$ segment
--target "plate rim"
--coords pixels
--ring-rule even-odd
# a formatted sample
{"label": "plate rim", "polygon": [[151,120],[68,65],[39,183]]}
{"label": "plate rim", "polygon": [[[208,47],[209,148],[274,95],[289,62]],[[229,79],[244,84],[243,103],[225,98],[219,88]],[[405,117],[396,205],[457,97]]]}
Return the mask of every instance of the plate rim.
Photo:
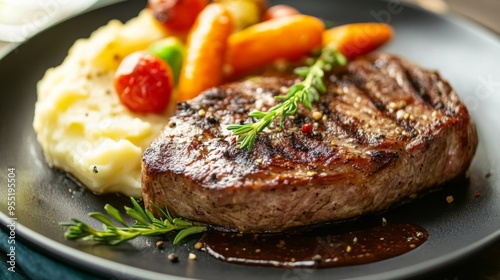
{"label": "plate rim", "polygon": [[[40,249],[51,257],[63,263],[80,270],[87,268],[100,275],[111,275],[120,274],[120,276],[147,279],[192,279],[185,277],[166,274],[131,266],[93,255],[89,253],[73,248],[49,238],[25,226],[21,223],[16,223],[16,233],[32,247]],[[490,244],[500,240],[500,227],[496,231],[466,246],[445,255],[413,265],[384,272],[365,276],[346,278],[352,280],[385,279],[394,279],[402,277],[414,277],[439,269],[457,262],[483,249]],[[411,3],[404,2],[400,5],[424,12],[448,21],[458,26],[478,35],[494,44],[500,49],[500,35],[467,18],[452,14],[441,14],[430,11]],[[5,57],[14,55],[17,49],[29,43],[33,37],[42,36],[44,32],[58,25],[64,24],[69,20],[100,9],[128,2],[119,0],[106,5],[88,9],[55,24],[44,28],[24,42],[11,44],[6,52],[0,53],[0,63]],[[6,229],[4,225],[11,219],[6,214],[0,211],[0,220],[2,224],[2,229]],[[380,2],[390,2],[384,0]]]}
{"label": "plate rim", "polygon": [[[161,273],[127,265],[93,255],[65,245],[36,232],[21,224],[16,223],[16,231],[22,239],[28,241],[29,245],[41,249],[43,253],[49,253],[50,256],[77,269],[88,268],[100,275],[104,275],[108,276],[116,273],[127,278],[139,279],[167,279],[174,280],[191,279],[191,278]],[[445,267],[467,257],[493,243],[500,239],[500,228],[498,230],[477,241],[446,255],[441,256],[434,259],[409,266],[385,272],[358,277],[342,278],[346,280],[363,280],[386,279],[398,279],[402,277],[411,277],[420,276],[428,272],[434,271]],[[2,212],[0,212],[0,220],[5,223],[10,219]]]}

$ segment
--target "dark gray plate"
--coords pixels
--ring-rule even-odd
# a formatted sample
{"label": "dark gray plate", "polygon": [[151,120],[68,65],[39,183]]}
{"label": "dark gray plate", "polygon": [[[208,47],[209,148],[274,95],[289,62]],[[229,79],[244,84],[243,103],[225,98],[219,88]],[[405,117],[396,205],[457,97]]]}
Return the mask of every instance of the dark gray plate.
{"label": "dark gray plate", "polygon": [[[7,167],[16,168],[18,235],[49,254],[80,268],[115,278],[166,278],[187,277],[214,279],[387,279],[420,275],[452,263],[483,248],[500,237],[500,182],[498,177],[500,153],[498,145],[500,122],[500,42],[495,36],[469,23],[449,17],[438,16],[410,6],[400,6],[395,3],[370,0],[304,1],[287,1],[304,12],[332,20],[337,24],[364,21],[385,21],[396,27],[396,38],[385,50],[399,54],[423,66],[439,70],[451,83],[468,106],[477,125],[480,143],[475,159],[470,169],[470,180],[462,179],[448,184],[444,189],[384,214],[389,222],[415,223],[427,229],[430,234],[429,240],[414,251],[385,261],[357,266],[315,270],[300,269],[292,270],[234,265],[215,260],[199,251],[196,263],[185,259],[195,240],[161,251],[154,247],[155,238],[145,238],[115,247],[105,246],[89,246],[63,239],[63,230],[57,223],[74,217],[85,220],[88,212],[99,210],[108,202],[121,208],[128,201],[115,195],[97,196],[80,188],[64,174],[50,169],[46,164],[32,128],[33,111],[36,98],[35,85],[48,67],[59,65],[76,38],[85,37],[112,18],[125,20],[135,16],[146,3],[139,1],[124,2],[87,13],[46,30],[8,54],[0,63],[0,107],[2,143],[0,153],[2,178],[7,178]],[[7,220],[6,182],[2,179],[0,208],[2,224]],[[166,261],[166,252],[178,252],[182,261],[174,265]],[[455,201],[449,205],[445,200],[446,195],[454,195]],[[486,172],[492,172],[492,176],[486,177]],[[479,190],[481,197],[473,196]]]}

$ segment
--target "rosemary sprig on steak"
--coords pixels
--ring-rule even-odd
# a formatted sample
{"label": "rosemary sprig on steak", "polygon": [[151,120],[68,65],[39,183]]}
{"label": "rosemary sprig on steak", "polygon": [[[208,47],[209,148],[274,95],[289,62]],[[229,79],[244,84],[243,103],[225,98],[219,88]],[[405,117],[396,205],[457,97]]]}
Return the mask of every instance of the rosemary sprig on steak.
{"label": "rosemary sprig on steak", "polygon": [[177,244],[184,238],[190,235],[203,232],[207,230],[207,225],[200,223],[193,222],[180,218],[172,218],[167,209],[163,210],[155,204],[153,204],[165,218],[156,218],[149,210],[145,210],[138,204],[134,198],[131,198],[133,208],[125,206],[126,213],[136,221],[131,227],[127,224],[117,209],[107,203],[104,208],[108,214],[124,227],[118,227],[104,214],[97,212],[89,213],[89,216],[103,223],[103,230],[99,231],[79,220],[73,218],[71,222],[65,223],[59,223],[63,226],[69,226],[64,237],[68,239],[80,239],[99,242],[111,245],[116,245],[139,236],[153,236],[162,235],[169,232],[177,232],[172,244]]}
{"label": "rosemary sprig on steak", "polygon": [[276,105],[267,112],[258,111],[254,111],[248,114],[248,116],[258,119],[258,122],[239,125],[230,125],[226,129],[233,131],[234,135],[238,135],[238,142],[240,142],[240,148],[246,148],[251,151],[257,138],[257,134],[261,132],[278,118],[281,118],[280,127],[282,127],[287,116],[294,115],[297,111],[299,102],[310,111],[312,107],[311,103],[319,100],[319,93],[327,92],[323,79],[325,71],[329,71],[336,65],[344,66],[347,62],[346,58],[334,48],[328,46],[323,48],[320,55],[311,66],[305,66],[296,68],[293,72],[304,79],[300,82],[295,84],[289,88],[286,95],[275,96],[276,99],[283,102]]}

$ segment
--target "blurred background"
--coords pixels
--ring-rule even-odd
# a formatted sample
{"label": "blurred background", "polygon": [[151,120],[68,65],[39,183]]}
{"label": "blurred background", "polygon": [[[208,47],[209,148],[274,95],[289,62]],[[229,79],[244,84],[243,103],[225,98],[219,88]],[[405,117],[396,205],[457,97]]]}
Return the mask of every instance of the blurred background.
{"label": "blurred background", "polygon": [[500,34],[500,19],[498,16],[500,12],[500,0],[424,0],[403,0],[402,2],[412,3],[437,13],[449,13],[463,16],[484,26],[498,34]]}
{"label": "blurred background", "polygon": [[[110,4],[119,0],[80,0],[76,1],[64,0],[0,0],[0,58],[14,45],[7,42],[19,42],[28,38],[40,30],[55,23],[80,12],[92,6],[96,7]],[[465,17],[479,24],[500,35],[500,22],[498,15],[500,12],[500,0],[478,0],[474,1],[468,0],[391,0],[394,2],[406,2],[414,4],[437,13],[448,13]]]}

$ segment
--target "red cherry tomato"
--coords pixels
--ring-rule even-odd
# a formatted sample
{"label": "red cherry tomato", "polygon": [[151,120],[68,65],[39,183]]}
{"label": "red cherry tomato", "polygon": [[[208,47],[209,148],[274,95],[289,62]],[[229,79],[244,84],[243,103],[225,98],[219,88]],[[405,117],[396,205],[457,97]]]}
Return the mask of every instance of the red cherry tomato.
{"label": "red cherry tomato", "polygon": [[115,74],[114,86],[121,102],[133,112],[144,113],[161,113],[166,107],[170,99],[173,89],[174,82],[172,71],[169,65],[160,58],[145,52],[136,52],[124,57]]}
{"label": "red cherry tomato", "polygon": [[266,20],[288,16],[301,14],[298,10],[290,6],[282,4],[278,5],[277,5],[269,7],[264,13],[263,18],[264,22]]}
{"label": "red cherry tomato", "polygon": [[152,10],[154,17],[169,30],[176,32],[181,32],[188,31],[194,23],[198,15],[208,3],[208,0],[148,0],[148,7]]}

